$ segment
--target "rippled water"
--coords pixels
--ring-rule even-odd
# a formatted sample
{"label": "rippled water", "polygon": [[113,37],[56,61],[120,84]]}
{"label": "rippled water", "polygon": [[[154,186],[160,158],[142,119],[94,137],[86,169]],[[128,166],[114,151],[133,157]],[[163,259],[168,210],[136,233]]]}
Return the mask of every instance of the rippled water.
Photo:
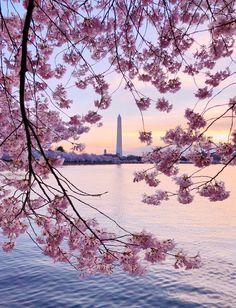
{"label": "rippled water", "polygon": [[[140,202],[142,194],[147,188],[142,183],[132,184],[132,175],[134,171],[143,167],[139,165],[105,166],[67,166],[62,168],[63,173],[82,188],[93,193],[108,191],[102,198],[89,200],[90,202],[115,219],[131,231],[145,229],[153,232],[161,238],[174,238],[179,246],[192,253],[200,252],[204,263],[202,269],[190,271],[175,270],[169,265],[170,261],[150,268],[150,272],[146,276],[139,278],[129,276],[119,271],[108,277],[100,275],[87,279],[82,280],[70,266],[54,263],[40,252],[28,238],[23,238],[18,241],[17,249],[12,253],[7,253],[0,252],[0,307],[166,307],[236,307],[236,191],[235,187],[236,179],[235,168],[228,168],[222,177],[228,181],[228,186],[232,192],[231,197],[223,203],[211,203],[202,198],[196,198],[192,205],[180,205],[173,199],[161,207],[148,207]],[[89,210],[78,205],[86,217],[90,214]],[[184,164],[181,168],[188,172],[194,167]],[[221,166],[217,165],[209,171],[213,173]],[[172,184],[165,182],[165,186],[169,188]],[[106,224],[102,217],[96,217]]]}

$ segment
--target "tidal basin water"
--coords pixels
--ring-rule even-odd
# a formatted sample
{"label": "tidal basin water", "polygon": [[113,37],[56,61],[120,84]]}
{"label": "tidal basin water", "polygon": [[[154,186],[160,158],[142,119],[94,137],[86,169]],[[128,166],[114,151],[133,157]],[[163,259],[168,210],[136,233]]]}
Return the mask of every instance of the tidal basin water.
{"label": "tidal basin water", "polygon": [[[174,238],[179,247],[192,254],[200,252],[203,260],[203,268],[190,271],[176,270],[171,267],[172,260],[150,267],[149,273],[142,277],[131,277],[118,270],[111,276],[98,275],[87,279],[81,279],[78,274],[71,266],[57,263],[42,255],[40,251],[31,240],[25,237],[18,241],[16,250],[11,253],[0,252],[0,307],[127,307],[143,308],[148,307],[236,307],[236,167],[230,167],[219,177],[226,180],[228,189],[231,190],[231,197],[224,202],[212,203],[201,197],[196,198],[192,205],[179,205],[174,198],[159,207],[147,206],[140,201],[144,191],[152,192],[144,183],[132,183],[133,171],[143,169],[144,165],[93,165],[91,166],[66,166],[61,168],[61,172],[82,189],[92,193],[109,192],[98,199],[93,198],[88,201],[113,218],[123,226],[132,231],[139,231],[144,228],[154,233],[160,238]],[[90,215],[94,216],[109,227],[114,227],[98,214],[91,214],[90,210],[78,204],[78,208],[86,217]],[[182,165],[181,169],[189,174],[194,168],[190,165]],[[214,174],[221,166],[217,164],[210,169],[210,173]],[[172,184],[165,180],[164,185],[166,189],[171,190]]]}

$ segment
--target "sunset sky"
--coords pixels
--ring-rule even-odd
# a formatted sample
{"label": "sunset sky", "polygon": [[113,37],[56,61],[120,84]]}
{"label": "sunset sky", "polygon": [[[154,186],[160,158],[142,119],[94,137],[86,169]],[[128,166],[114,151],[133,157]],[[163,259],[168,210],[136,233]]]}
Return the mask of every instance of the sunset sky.
{"label": "sunset sky", "polygon": [[[123,89],[124,83],[113,95],[113,104],[106,110],[98,112],[103,116],[103,126],[99,128],[95,126],[91,127],[90,132],[81,136],[80,142],[85,143],[86,147],[84,152],[88,153],[103,154],[105,148],[108,153],[115,153],[116,141],[116,124],[118,113],[122,118],[123,144],[123,151],[124,155],[131,154],[141,154],[149,149],[138,140],[139,133],[142,129],[142,122],[140,113],[129,92]],[[143,111],[146,131],[153,131],[153,146],[162,145],[161,136],[164,136],[166,130],[180,125],[184,126],[186,122],[183,117],[186,107],[193,108],[198,100],[193,96],[196,91],[196,87],[190,77],[181,76],[183,87],[179,92],[172,94],[166,96],[173,105],[173,110],[169,113],[161,112],[155,109],[154,105],[147,111]],[[72,112],[76,112],[80,114],[84,114],[89,110],[94,110],[93,103],[95,97],[89,89],[75,94],[72,88],[71,92],[74,102]],[[208,135],[213,137],[216,142],[227,140],[230,121],[226,119],[220,121],[210,130]],[[220,93],[213,100],[209,102],[208,107],[215,105],[228,104],[229,98],[234,96],[233,89],[233,85]],[[137,82],[136,85],[140,91],[150,96],[155,100],[163,96],[158,93],[155,89]],[[113,92],[118,86],[121,80],[117,75],[110,79],[110,92]],[[212,110],[205,115],[207,120],[223,112],[224,108],[220,107]],[[202,112],[207,103],[207,99],[198,103],[195,109],[198,112]],[[233,78],[222,84],[219,91],[233,82]],[[199,87],[204,86],[200,78],[196,81]],[[69,144],[63,143],[64,148],[69,151]]]}
{"label": "sunset sky", "polygon": [[[155,109],[155,102],[149,110],[143,112],[145,123],[145,130],[153,132],[153,146],[162,146],[163,144],[161,137],[165,135],[165,131],[178,125],[185,126],[186,122],[184,118],[184,113],[186,108],[194,108],[195,112],[202,113],[205,108],[210,108],[210,111],[204,115],[206,120],[209,120],[220,115],[227,108],[230,98],[235,96],[235,77],[234,73],[213,90],[213,96],[208,100],[199,101],[194,95],[198,89],[206,86],[203,73],[196,75],[194,79],[190,76],[180,72],[177,74],[182,83],[182,88],[177,93],[164,95],[159,93],[152,85],[135,80],[133,82],[137,90],[156,101],[156,100],[164,96],[173,106],[171,113],[161,112]],[[123,151],[124,155],[131,154],[141,154],[149,149],[142,143],[138,140],[139,132],[143,130],[141,116],[132,96],[128,90],[124,90],[125,83],[121,81],[121,76],[111,71],[105,78],[110,84],[109,93],[113,93],[111,106],[106,110],[102,110],[97,112],[103,116],[103,126],[98,128],[97,126],[92,127],[89,133],[82,135],[79,141],[86,144],[85,153],[103,154],[105,148],[108,153],[115,153],[116,149],[116,128],[117,116],[120,114],[122,118],[123,143]],[[84,90],[79,90],[72,85],[70,91],[71,98],[74,102],[73,106],[69,112],[84,115],[90,110],[95,110],[93,102],[98,98],[94,93],[91,87]],[[208,136],[211,136],[215,142],[226,141],[231,123],[231,119],[227,118],[217,122],[208,132]],[[213,74],[218,71],[223,70],[228,66],[234,69],[234,65],[230,59],[219,60],[215,68],[209,73]],[[209,41],[209,37],[207,33],[196,34],[195,38],[199,43],[208,45]],[[98,71],[103,72],[108,63],[106,59],[94,66]],[[70,144],[62,142],[65,149],[69,150]],[[194,44],[190,49],[190,53],[195,51],[196,46]],[[215,108],[210,107],[219,106]]]}

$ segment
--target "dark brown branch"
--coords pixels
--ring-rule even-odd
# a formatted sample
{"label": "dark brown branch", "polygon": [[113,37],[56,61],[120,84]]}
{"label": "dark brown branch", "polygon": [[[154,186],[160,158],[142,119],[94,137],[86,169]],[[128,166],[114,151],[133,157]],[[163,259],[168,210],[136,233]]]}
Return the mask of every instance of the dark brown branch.
{"label": "dark brown branch", "polygon": [[20,87],[19,91],[20,103],[20,107],[22,118],[25,128],[27,143],[28,152],[29,166],[30,171],[32,168],[31,164],[32,160],[31,140],[29,128],[29,121],[26,112],[25,103],[24,98],[25,100],[25,84],[27,68],[27,48],[28,38],[31,20],[32,20],[32,15],[34,7],[34,0],[29,0],[27,10],[27,12],[24,25],[22,38],[21,53],[21,60],[20,81]]}

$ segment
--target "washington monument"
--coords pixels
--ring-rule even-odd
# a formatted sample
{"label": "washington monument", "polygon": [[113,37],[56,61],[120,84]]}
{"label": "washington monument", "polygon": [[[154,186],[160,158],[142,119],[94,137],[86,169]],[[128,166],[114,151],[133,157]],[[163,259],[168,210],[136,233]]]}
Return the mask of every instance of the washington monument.
{"label": "washington monument", "polygon": [[116,154],[121,157],[122,155],[122,124],[121,117],[122,116],[118,115],[117,120],[117,135],[116,150]]}

